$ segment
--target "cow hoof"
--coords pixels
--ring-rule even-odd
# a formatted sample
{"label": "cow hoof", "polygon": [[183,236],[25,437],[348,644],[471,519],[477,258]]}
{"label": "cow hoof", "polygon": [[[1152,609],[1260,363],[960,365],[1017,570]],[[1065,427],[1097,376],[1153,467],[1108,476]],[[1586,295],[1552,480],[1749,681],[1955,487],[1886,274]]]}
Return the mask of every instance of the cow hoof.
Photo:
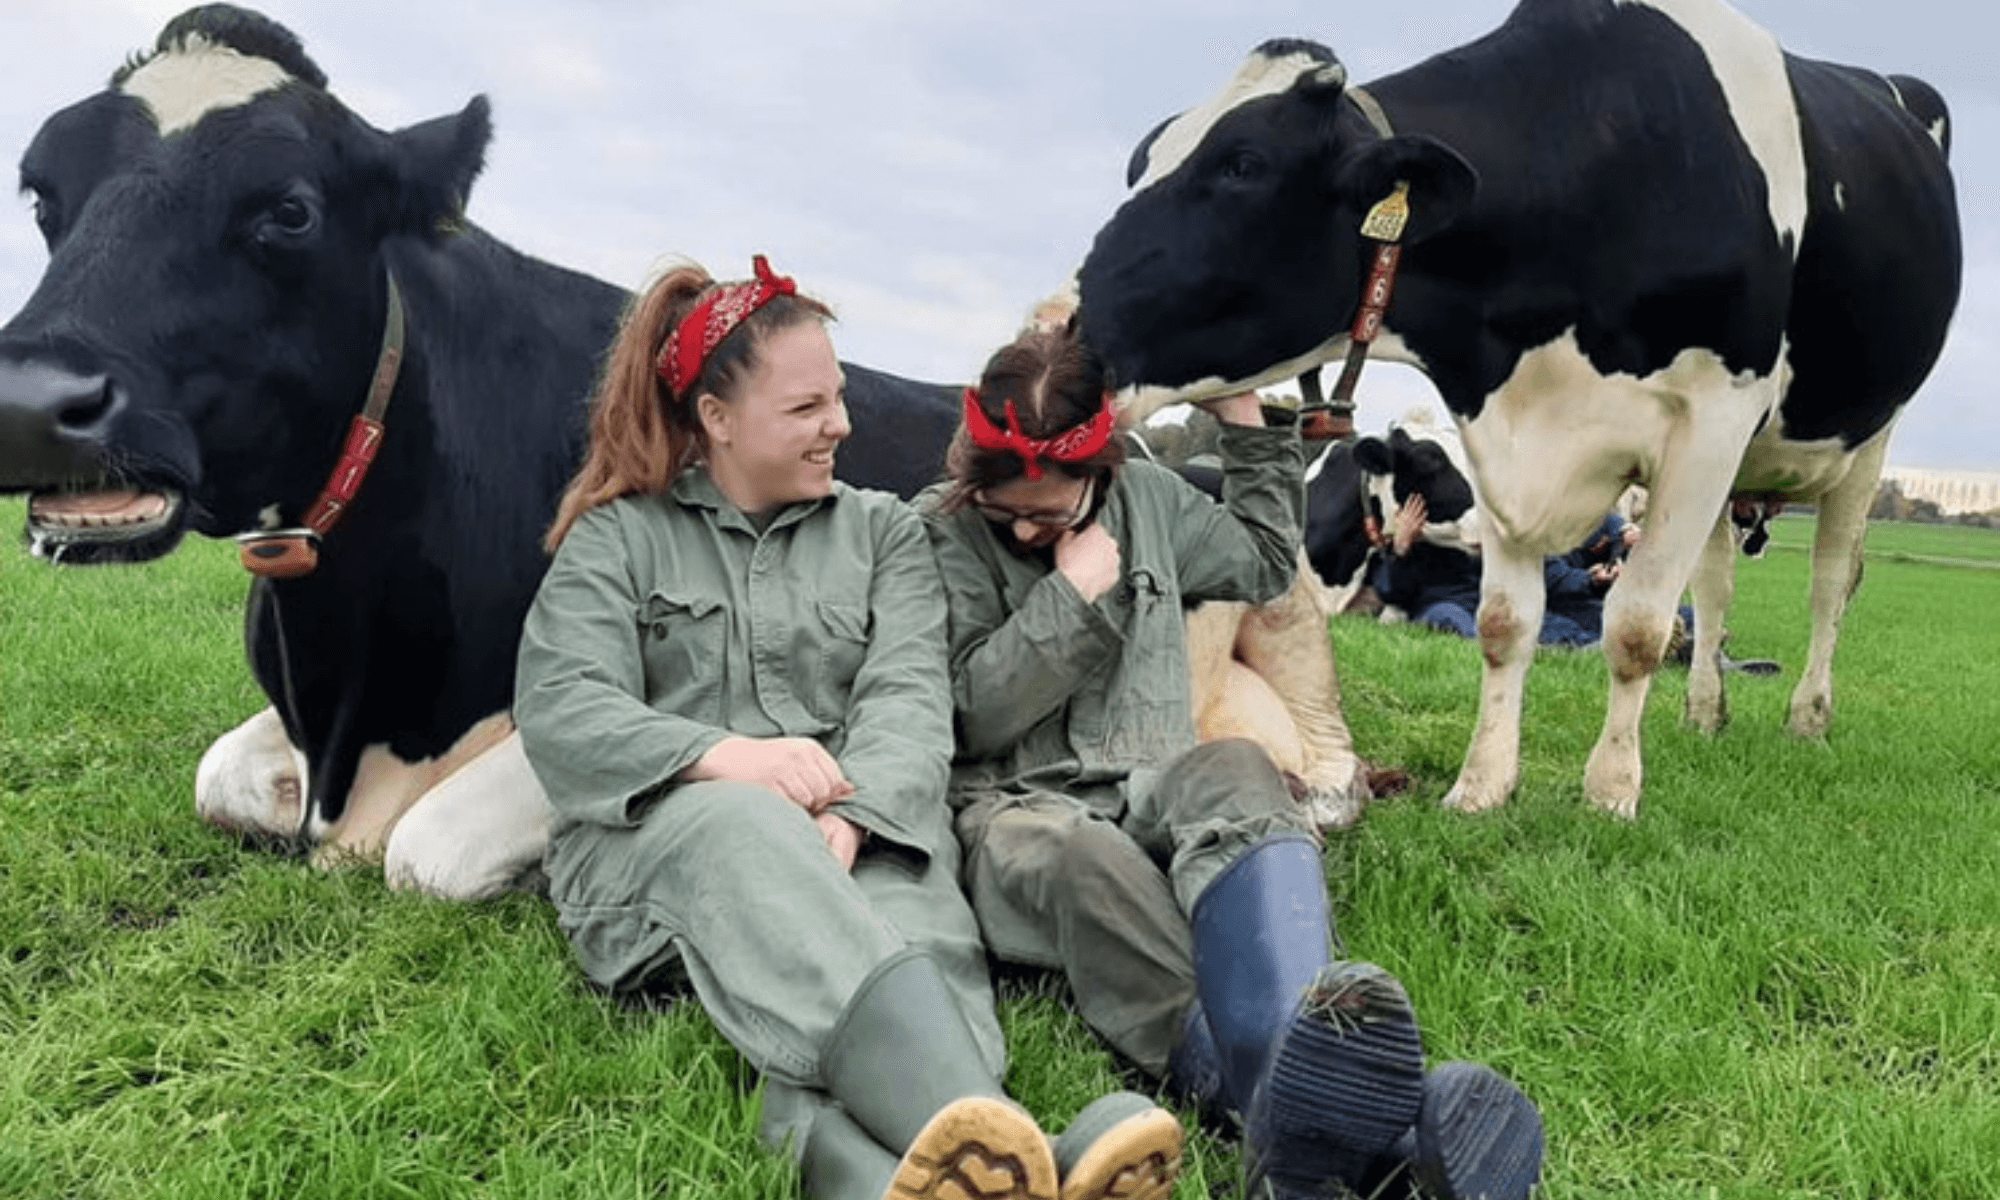
{"label": "cow hoof", "polygon": [[1469,813],[1483,812],[1500,807],[1508,800],[1511,789],[1485,787],[1461,778],[1441,802],[1443,807]]}
{"label": "cow hoof", "polygon": [[1337,787],[1313,786],[1306,790],[1303,801],[1308,815],[1318,829],[1323,832],[1350,829],[1360,820],[1369,797],[1365,776],[1357,769],[1346,785]]}
{"label": "cow hoof", "polygon": [[257,838],[292,839],[300,836],[304,822],[304,769],[274,709],[267,708],[216,740],[201,759],[194,784],[197,816],[212,826]]}
{"label": "cow hoof", "polygon": [[1718,695],[1714,701],[1698,701],[1695,695],[1690,691],[1685,714],[1687,723],[1699,732],[1709,735],[1719,734],[1729,723],[1729,713],[1726,699]]}
{"label": "cow hoof", "polygon": [[1585,794],[1591,803],[1608,814],[1627,820],[1635,820],[1638,814],[1641,790],[1639,770],[1635,759],[1629,766],[1623,763],[1614,766],[1594,753],[1585,774]]}
{"label": "cow hoof", "polygon": [[1793,736],[1803,739],[1823,739],[1831,726],[1832,707],[1830,697],[1812,697],[1804,700],[1794,699],[1790,711],[1788,730]]}

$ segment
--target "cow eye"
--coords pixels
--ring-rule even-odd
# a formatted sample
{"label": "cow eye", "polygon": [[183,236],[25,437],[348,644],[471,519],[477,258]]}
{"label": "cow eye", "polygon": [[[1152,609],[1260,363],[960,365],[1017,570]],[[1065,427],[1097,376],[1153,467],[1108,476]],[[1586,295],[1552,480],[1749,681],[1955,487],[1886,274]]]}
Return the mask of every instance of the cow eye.
{"label": "cow eye", "polygon": [[272,205],[270,216],[274,226],[287,234],[298,235],[307,232],[314,224],[314,213],[311,206],[302,198],[295,196],[285,196]]}
{"label": "cow eye", "polygon": [[1228,155],[1223,161],[1221,170],[1225,178],[1236,181],[1245,181],[1256,178],[1263,171],[1263,161],[1257,154],[1246,149],[1239,149]]}

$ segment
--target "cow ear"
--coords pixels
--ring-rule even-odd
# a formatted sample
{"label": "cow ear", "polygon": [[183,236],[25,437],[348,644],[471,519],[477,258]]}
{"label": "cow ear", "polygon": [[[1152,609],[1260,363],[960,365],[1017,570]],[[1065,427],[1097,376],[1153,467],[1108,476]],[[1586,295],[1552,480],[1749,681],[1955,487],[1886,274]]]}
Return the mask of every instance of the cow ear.
{"label": "cow ear", "polygon": [[444,232],[461,222],[471,185],[483,167],[484,153],[492,134],[489,100],[484,95],[475,96],[461,112],[411,126],[392,134],[395,169],[403,201],[395,220],[400,232]]}
{"label": "cow ear", "polygon": [[1393,467],[1389,448],[1378,437],[1368,436],[1358,440],[1353,449],[1353,459],[1361,470],[1370,475],[1388,475]]}
{"label": "cow ear", "polygon": [[1411,219],[1402,239],[1405,244],[1415,244],[1448,228],[1471,206],[1478,192],[1478,174],[1462,156],[1444,144],[1423,135],[1394,136],[1369,144],[1342,160],[1336,185],[1341,195],[1351,198],[1362,212],[1390,193],[1400,179],[1410,183]]}

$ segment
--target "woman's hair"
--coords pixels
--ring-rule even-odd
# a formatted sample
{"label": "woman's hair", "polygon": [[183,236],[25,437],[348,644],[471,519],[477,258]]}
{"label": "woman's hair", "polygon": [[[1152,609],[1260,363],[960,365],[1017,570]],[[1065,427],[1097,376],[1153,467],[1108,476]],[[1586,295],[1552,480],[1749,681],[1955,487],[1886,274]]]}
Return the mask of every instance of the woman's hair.
{"label": "woman's hair", "polygon": [[[1087,423],[1099,414],[1105,401],[1105,372],[1097,357],[1070,332],[1031,327],[990,356],[979,382],[976,402],[996,427],[1006,428],[1006,409],[1011,401],[1024,437],[1037,440],[1050,438]],[[962,422],[947,452],[946,469],[952,485],[941,507],[948,513],[962,508],[976,493],[1003,485],[1027,474],[1027,462],[1010,450],[985,450],[974,444]],[[1100,452],[1081,462],[1067,463],[1044,458],[1041,467],[1076,479],[1109,474],[1126,458],[1123,439],[1114,435]]]}
{"label": "woman's hair", "polygon": [[566,490],[543,544],[552,554],[583,512],[627,495],[665,493],[682,470],[706,449],[706,439],[695,402],[704,392],[731,402],[742,381],[762,363],[762,348],[772,334],[811,321],[829,322],[834,314],[822,302],[800,295],[777,295],[759,307],[717,345],[692,383],[676,396],[659,373],[659,362],[672,332],[716,283],[700,266],[685,264],[671,268],[632,300],[610,349],[591,410],[588,446],[584,462]]}

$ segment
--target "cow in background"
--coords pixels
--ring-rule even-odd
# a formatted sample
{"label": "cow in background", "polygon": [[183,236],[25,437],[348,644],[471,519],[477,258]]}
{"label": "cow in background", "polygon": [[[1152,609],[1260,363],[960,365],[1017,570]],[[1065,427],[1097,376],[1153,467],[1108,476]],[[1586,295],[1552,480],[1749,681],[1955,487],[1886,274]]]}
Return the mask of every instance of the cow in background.
{"label": "cow in background", "polygon": [[1693,723],[1713,730],[1725,715],[1716,655],[1731,588],[1731,496],[1818,502],[1811,656],[1790,704],[1793,732],[1819,735],[1831,719],[1831,658],[1844,605],[1858,575],[1865,514],[1895,418],[1937,359],[1959,290],[1960,244],[1943,100],[1920,80],[1799,58],[1719,0],[1524,0],[1493,34],[1359,89],[1327,47],[1298,39],[1264,43],[1218,96],[1156,128],[1132,156],[1133,194],[1101,230],[1079,276],[1082,330],[1142,414],[1161,402],[1239,392],[1346,355],[1377,245],[1359,232],[1364,216],[1395,195],[1410,209],[1377,353],[1425,370],[1460,427],[1483,507],[1480,635],[1486,664],[1478,724],[1448,805],[1472,811],[1504,803],[1518,782],[1520,700],[1544,605],[1541,558],[1577,544],[1632,482],[1649,489],[1648,531],[1605,606],[1608,712],[1584,774],[1587,797],[1612,814],[1635,816],[1641,791],[1639,720],[1682,588],[1695,576],[1696,646],[1687,702]]}
{"label": "cow in background", "polygon": [[[249,594],[245,635],[252,669],[271,706],[211,746],[197,772],[196,809],[218,826],[317,843],[322,858],[383,857],[389,880],[453,896],[486,895],[539,867],[548,807],[507,717],[520,624],[547,563],[539,540],[582,453],[588,395],[627,298],[620,288],[516,253],[461,217],[491,133],[487,101],[398,132],[376,130],[339,103],[293,33],[254,12],[210,4],[170,21],[153,51],[119,68],[107,89],[51,116],[24,155],[20,174],[51,257],[39,287],[0,333],[0,492],[30,491],[28,540],[42,556],[67,562],[140,560],[168,553],[188,529],[212,537],[277,534],[297,525],[335,474],[352,420],[375,389],[388,401],[372,466],[303,577],[257,579]],[[957,416],[953,390],[845,366],[853,435],[839,457],[843,480],[910,494],[934,477]]]}

